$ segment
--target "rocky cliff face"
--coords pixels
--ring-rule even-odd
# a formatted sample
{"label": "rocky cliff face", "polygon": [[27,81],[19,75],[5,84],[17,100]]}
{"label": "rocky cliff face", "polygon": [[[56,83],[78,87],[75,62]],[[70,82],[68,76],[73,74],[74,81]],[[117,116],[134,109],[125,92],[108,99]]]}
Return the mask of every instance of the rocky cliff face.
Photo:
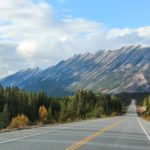
{"label": "rocky cliff face", "polygon": [[15,74],[0,80],[0,84],[7,86],[17,86],[25,89],[31,91],[44,91],[50,95],[67,95],[72,93],[81,89],[91,89],[95,92],[119,93],[120,92],[137,92],[150,91],[150,47],[134,46],[126,46],[128,47],[123,47],[117,50],[101,50],[94,54],[87,53],[76,55],[67,60],[62,61],[55,66],[45,69],[47,70],[31,69],[21,71]]}

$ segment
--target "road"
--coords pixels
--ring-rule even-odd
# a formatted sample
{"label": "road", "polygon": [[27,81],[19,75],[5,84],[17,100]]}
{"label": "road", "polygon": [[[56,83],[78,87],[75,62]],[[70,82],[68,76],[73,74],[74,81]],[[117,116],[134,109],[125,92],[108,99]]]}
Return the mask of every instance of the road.
{"label": "road", "polygon": [[50,126],[35,128],[10,132],[0,133],[0,150],[73,150],[77,149],[82,150],[150,150],[150,122],[144,120],[138,117],[136,113],[135,103],[134,99],[128,109],[127,115],[117,117],[101,119],[89,120],[73,123],[66,123],[68,124]]}

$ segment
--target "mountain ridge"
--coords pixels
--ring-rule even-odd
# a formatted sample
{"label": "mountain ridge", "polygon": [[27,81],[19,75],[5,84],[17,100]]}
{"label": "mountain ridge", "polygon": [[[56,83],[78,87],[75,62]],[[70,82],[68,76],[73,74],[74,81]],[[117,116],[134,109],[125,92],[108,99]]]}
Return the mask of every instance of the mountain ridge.
{"label": "mountain ridge", "polygon": [[95,92],[113,93],[126,92],[144,92],[150,91],[150,47],[144,47],[140,45],[125,46],[119,49],[115,50],[100,50],[93,54],[88,52],[81,54],[75,55],[69,59],[60,61],[57,65],[48,68],[44,70],[40,70],[39,68],[33,69],[28,69],[21,72],[17,72],[17,73],[4,78],[0,80],[0,84],[4,86],[17,86],[21,88],[25,89],[29,91],[45,91],[47,94],[56,96],[69,95],[79,90],[84,89],[89,89]]}

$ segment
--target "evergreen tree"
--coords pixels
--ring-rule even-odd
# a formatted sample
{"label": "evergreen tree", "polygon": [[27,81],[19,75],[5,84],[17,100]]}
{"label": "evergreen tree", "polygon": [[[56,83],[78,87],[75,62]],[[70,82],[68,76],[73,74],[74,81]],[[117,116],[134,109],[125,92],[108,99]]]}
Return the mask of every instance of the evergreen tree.
{"label": "evergreen tree", "polygon": [[50,106],[49,107],[47,116],[47,120],[50,121],[52,120],[52,110]]}
{"label": "evergreen tree", "polygon": [[10,115],[9,111],[8,106],[9,105],[5,104],[2,114],[2,127],[5,128],[9,125],[10,121]]}
{"label": "evergreen tree", "polygon": [[3,123],[2,114],[0,114],[0,129],[3,128]]}

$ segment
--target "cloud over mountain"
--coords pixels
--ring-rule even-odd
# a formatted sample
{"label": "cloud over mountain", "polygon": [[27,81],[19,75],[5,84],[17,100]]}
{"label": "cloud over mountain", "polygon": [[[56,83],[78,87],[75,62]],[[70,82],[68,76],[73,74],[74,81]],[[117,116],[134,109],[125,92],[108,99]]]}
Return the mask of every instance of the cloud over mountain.
{"label": "cloud over mountain", "polygon": [[[148,45],[150,41],[150,26],[145,27],[131,28],[111,28],[104,24],[100,22],[89,20],[85,18],[76,18],[71,16],[70,12],[64,17],[58,17],[55,8],[49,3],[43,0],[42,1],[20,0],[0,0],[1,5],[0,6],[0,52],[1,56],[0,59],[0,63],[3,64],[0,68],[0,77],[7,75],[22,68],[33,67],[38,65],[45,68],[51,65],[56,64],[59,60],[68,58],[69,57],[76,53],[81,53],[87,51],[94,52],[100,49],[115,49],[121,46],[131,44],[137,44]],[[67,15],[72,17],[68,18]]]}

